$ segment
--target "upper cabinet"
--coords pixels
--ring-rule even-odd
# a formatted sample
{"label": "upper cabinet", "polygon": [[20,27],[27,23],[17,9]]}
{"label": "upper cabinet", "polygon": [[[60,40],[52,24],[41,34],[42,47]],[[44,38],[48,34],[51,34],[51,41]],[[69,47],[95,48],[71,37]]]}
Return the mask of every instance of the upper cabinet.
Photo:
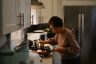
{"label": "upper cabinet", "polygon": [[53,13],[52,7],[53,9],[53,4],[52,6],[53,1],[51,0],[41,0],[41,3],[42,1],[45,7],[44,9],[41,9],[41,16],[40,14],[41,18],[41,23],[48,23],[48,21],[52,15],[53,14],[52,11]]}
{"label": "upper cabinet", "polygon": [[20,24],[19,24],[21,28],[25,28],[30,27],[31,23],[30,24],[31,18],[31,0],[18,0],[18,5],[17,3],[18,8],[17,11],[18,9],[19,21],[20,19]]}
{"label": "upper cabinet", "polygon": [[63,5],[62,0],[53,0],[52,9],[52,16],[57,16],[63,19],[64,18],[63,15]]}
{"label": "upper cabinet", "polygon": [[23,19],[25,19],[24,23],[25,21],[24,25],[26,26],[23,27],[30,27],[31,25],[31,0],[26,0],[25,7],[25,18]]}
{"label": "upper cabinet", "polygon": [[62,0],[39,0],[40,3],[41,1],[44,5],[44,8],[31,8],[31,23],[32,25],[42,23],[48,23],[49,19],[53,16],[58,16],[62,18],[63,20],[63,11]]}
{"label": "upper cabinet", "polygon": [[48,22],[50,18],[50,17],[54,16],[58,16],[62,18],[63,18],[63,13],[62,15],[63,11],[62,13],[63,10],[62,7],[63,9],[62,4],[62,0],[41,0],[41,3],[42,1],[45,7],[44,9],[41,9],[41,23],[48,23]]}
{"label": "upper cabinet", "polygon": [[[25,11],[24,22],[24,28],[30,27],[31,23],[31,0],[25,0]],[[24,1],[24,0],[23,0],[23,1]]]}
{"label": "upper cabinet", "polygon": [[17,12],[16,0],[0,0],[0,10],[1,8],[0,13],[0,35],[12,32],[13,31],[20,29],[19,22],[19,18]]}
{"label": "upper cabinet", "polygon": [[[30,16],[31,11],[30,13],[30,7],[31,5],[30,0],[0,0],[0,10],[1,8],[0,13],[0,35],[9,33],[20,29],[23,28],[28,27],[26,26],[27,24],[27,22],[29,27],[30,25],[29,26],[30,18],[31,14]],[[26,23],[26,25],[24,24]]]}

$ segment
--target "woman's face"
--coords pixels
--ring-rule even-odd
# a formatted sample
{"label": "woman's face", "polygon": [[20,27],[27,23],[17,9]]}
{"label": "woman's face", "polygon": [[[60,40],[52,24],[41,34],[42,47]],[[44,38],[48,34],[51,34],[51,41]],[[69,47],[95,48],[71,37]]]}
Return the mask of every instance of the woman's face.
{"label": "woman's face", "polygon": [[58,28],[51,25],[50,26],[50,27],[53,33],[58,33]]}

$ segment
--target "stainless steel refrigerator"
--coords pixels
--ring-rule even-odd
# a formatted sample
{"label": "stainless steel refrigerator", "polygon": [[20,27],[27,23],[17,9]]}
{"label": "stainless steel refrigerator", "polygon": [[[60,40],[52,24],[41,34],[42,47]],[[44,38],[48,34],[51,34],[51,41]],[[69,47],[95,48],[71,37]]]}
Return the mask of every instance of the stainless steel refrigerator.
{"label": "stainless steel refrigerator", "polygon": [[81,49],[80,54],[81,64],[96,64],[96,6],[64,6],[63,11],[64,9],[64,26],[75,30],[76,37],[78,42],[80,45]]}

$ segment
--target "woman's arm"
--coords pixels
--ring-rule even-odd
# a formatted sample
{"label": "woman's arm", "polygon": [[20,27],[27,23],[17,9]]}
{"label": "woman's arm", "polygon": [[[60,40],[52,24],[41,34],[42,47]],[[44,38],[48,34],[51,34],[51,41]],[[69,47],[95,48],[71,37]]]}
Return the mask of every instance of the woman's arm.
{"label": "woman's arm", "polygon": [[39,41],[39,43],[46,44],[56,45],[57,44],[56,40],[56,36],[52,37],[54,38],[49,38],[49,39],[44,41],[42,40]]}

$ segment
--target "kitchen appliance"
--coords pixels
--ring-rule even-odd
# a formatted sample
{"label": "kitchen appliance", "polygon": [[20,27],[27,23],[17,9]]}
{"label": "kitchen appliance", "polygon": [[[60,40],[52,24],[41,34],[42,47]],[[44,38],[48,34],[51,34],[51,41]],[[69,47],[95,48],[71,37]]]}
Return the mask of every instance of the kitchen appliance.
{"label": "kitchen appliance", "polygon": [[74,29],[77,31],[76,36],[77,36],[77,40],[80,44],[81,49],[80,56],[81,60],[81,64],[93,64],[91,63],[96,64],[95,60],[96,58],[96,49],[95,44],[96,46],[95,41],[96,43],[96,37],[95,39],[96,35],[96,27],[95,29],[96,25],[96,6],[64,6],[64,26]]}

